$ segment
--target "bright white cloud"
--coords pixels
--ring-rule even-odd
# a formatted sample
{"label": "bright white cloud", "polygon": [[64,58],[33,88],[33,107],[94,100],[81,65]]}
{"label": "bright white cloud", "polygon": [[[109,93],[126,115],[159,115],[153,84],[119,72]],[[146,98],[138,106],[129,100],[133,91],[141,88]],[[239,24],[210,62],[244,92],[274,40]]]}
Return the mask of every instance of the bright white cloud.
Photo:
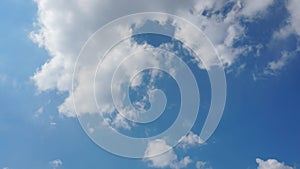
{"label": "bright white cloud", "polygon": [[[199,27],[211,39],[219,53],[222,61],[225,65],[230,66],[237,58],[246,49],[242,47],[238,48],[233,47],[235,41],[242,37],[245,31],[243,27],[239,24],[239,20],[243,15],[241,11],[247,11],[247,18],[266,8],[271,4],[271,0],[256,3],[251,1],[236,1],[229,13],[223,16],[223,13],[213,13],[221,9],[226,5],[226,1],[184,1],[176,0],[156,1],[136,0],[128,2],[126,1],[111,1],[107,0],[101,1],[92,0],[88,1],[76,0],[78,1],[67,2],[48,0],[36,0],[38,7],[38,17],[36,25],[38,29],[30,34],[31,39],[39,45],[47,50],[51,57],[32,77],[36,85],[40,91],[55,89],[59,91],[66,91],[71,94],[71,90],[72,77],[75,61],[81,47],[91,34],[106,23],[112,20],[130,13],[150,11],[163,11],[178,15],[186,18]],[[77,111],[90,113],[98,111],[97,107],[92,105],[93,101],[87,98],[93,91],[87,87],[83,81],[90,79],[95,72],[82,72],[82,75],[78,74],[75,78],[81,82],[77,87],[74,96],[81,96],[81,103]],[[185,29],[184,24],[172,23],[181,28],[176,30],[175,37],[184,42],[192,42],[198,46],[200,38],[195,39],[194,33],[189,29]],[[75,117],[72,100],[72,96],[70,95],[59,108],[59,112],[67,116]],[[208,67],[217,63],[216,57],[210,57],[216,53],[211,53],[207,45],[204,45],[200,50],[205,57],[202,58]],[[142,50],[146,47],[137,45],[131,45],[131,48],[124,48],[116,52],[119,54],[130,54],[130,52],[137,50]],[[103,86],[100,103],[106,103],[111,102],[106,96],[109,86]],[[101,108],[100,112],[114,112],[113,108],[107,104],[101,104]],[[118,28],[115,34],[130,34],[133,30],[126,28]],[[105,62],[106,71],[111,73],[110,67],[114,64],[111,60]],[[201,15],[205,11],[211,11],[211,16]],[[103,37],[108,40],[113,39],[113,36]],[[140,60],[135,64],[147,63],[144,61]],[[137,78],[133,85],[140,84]],[[118,8],[113,4],[119,3]],[[133,3],[136,5],[128,5]]]}
{"label": "bright white cloud", "polygon": [[[224,0],[217,1],[173,0],[166,0],[162,1],[156,0],[130,0],[91,0],[87,1],[83,0],[70,1],[48,0],[36,0],[38,7],[37,30],[30,34],[31,39],[39,45],[47,50],[51,57],[32,77],[37,87],[41,91],[55,89],[59,91],[68,92],[70,95],[65,100],[63,104],[59,106],[59,112],[70,117],[75,117],[71,92],[72,75],[76,58],[82,46],[92,33],[105,24],[112,20],[122,16],[138,12],[153,11],[166,12],[184,17],[193,23],[203,31],[208,38],[212,41],[220,55],[222,62],[228,66],[232,65],[242,53],[246,51],[248,47],[234,47],[235,42],[244,36],[245,28],[240,23],[240,19],[244,17],[249,18],[254,18],[266,10],[275,0],[240,0],[232,1],[234,5],[230,11],[225,15],[219,12],[228,2]],[[80,103],[78,111],[92,113],[100,110],[91,103],[94,101],[87,98],[93,90],[84,83],[85,80],[92,78],[95,72],[83,72],[76,77],[79,82],[74,95],[80,96]],[[153,166],[161,167],[170,166],[176,169],[187,166],[191,161],[190,157],[185,157],[180,161],[172,149],[159,158],[155,157],[146,160]],[[298,9],[300,6],[299,0],[291,0],[287,2],[287,7],[291,15],[290,20],[290,25],[282,30],[282,34],[288,34],[288,32],[293,31],[300,35],[300,13]],[[104,70],[108,77],[112,72],[113,59],[117,59],[119,55],[129,54],[133,51],[143,50],[146,48],[156,52],[150,47],[131,43],[126,47],[122,47],[115,51],[114,55],[110,60],[106,60]],[[109,103],[111,103],[107,96],[110,92],[109,86],[98,81],[98,86],[101,86],[100,91],[102,96],[99,101],[101,104],[100,112],[112,113],[114,109]],[[195,39],[194,32],[177,23],[171,23],[182,28],[175,31],[175,37],[183,42],[192,42],[195,44],[199,44],[200,39]],[[183,138],[183,147],[191,145],[204,144],[197,135],[190,133],[187,137]],[[117,116],[113,119],[105,119],[112,125],[116,127],[122,127],[130,130],[130,126],[121,116]],[[283,55],[278,61],[273,61],[269,63],[268,71],[281,69],[286,63],[288,57]],[[152,153],[157,149],[169,148],[165,142],[157,140],[150,144],[145,153]],[[207,57],[203,58],[207,66],[217,63],[205,46],[199,50]],[[115,34],[128,34],[134,30],[118,28]],[[155,65],[160,64],[144,60],[139,60],[135,64],[151,64]],[[141,79],[136,78],[132,86],[141,85]],[[126,69],[130,72],[131,65],[127,65]],[[62,165],[61,161],[57,160],[56,165]],[[201,167],[202,164],[197,162],[195,165]],[[113,37],[103,37],[109,40]],[[123,80],[129,77],[124,76]],[[93,127],[90,132],[94,132]],[[205,12],[209,14],[204,15]]]}
{"label": "bright white cloud", "polygon": [[184,149],[188,148],[187,147],[199,145],[204,145],[205,143],[200,137],[192,132],[189,132],[187,136],[182,137],[181,141],[179,145],[179,147],[182,147]]}
{"label": "bright white cloud", "polygon": [[283,163],[279,162],[275,159],[269,159],[265,161],[261,159],[257,158],[256,161],[258,165],[257,169],[293,169],[293,167],[288,166]]}
{"label": "bright white cloud", "polygon": [[30,34],[31,39],[47,50],[52,57],[52,58],[40,68],[32,78],[35,82],[39,90],[57,89],[61,91],[70,90],[73,67],[75,59],[78,54],[81,47],[90,35],[106,23],[112,20],[122,16],[137,12],[154,11],[163,11],[173,13],[182,8],[186,9],[190,6],[193,6],[194,2],[192,1],[171,0],[159,1],[136,0],[132,1],[108,0],[103,0],[99,1],[93,0],[86,1],[80,0],[68,2],[64,2],[55,0],[36,0],[38,7],[38,22],[34,25],[38,25],[39,29]]}
{"label": "bright white cloud", "polygon": [[[178,158],[178,157],[170,146],[166,144],[167,143],[163,140],[153,140],[155,141],[150,141],[148,144],[148,146],[145,152],[145,156],[147,157],[150,156],[154,156],[152,157],[143,159],[146,161],[151,163],[149,164],[151,167],[162,168],[169,167],[173,169],[179,169],[184,168],[189,165],[192,161],[189,156],[185,156],[184,158],[179,161]],[[161,152],[166,151],[166,150],[170,150],[165,153],[160,155],[156,155],[159,154]]]}
{"label": "bright white cloud", "polygon": [[54,169],[58,168],[63,165],[63,162],[59,159],[54,160],[49,162],[53,169]]}

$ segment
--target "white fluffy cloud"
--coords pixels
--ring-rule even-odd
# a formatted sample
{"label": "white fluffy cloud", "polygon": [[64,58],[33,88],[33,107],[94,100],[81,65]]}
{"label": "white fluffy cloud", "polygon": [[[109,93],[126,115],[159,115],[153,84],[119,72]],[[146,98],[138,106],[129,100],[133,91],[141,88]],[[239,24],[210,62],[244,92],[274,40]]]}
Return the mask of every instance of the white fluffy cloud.
{"label": "white fluffy cloud", "polygon": [[[88,38],[99,28],[110,21],[119,17],[130,14],[140,12],[165,12],[181,16],[189,20],[202,30],[208,38],[212,41],[220,55],[221,59],[226,66],[232,65],[242,53],[246,51],[248,47],[234,47],[236,41],[244,36],[245,27],[239,23],[241,18],[253,19],[265,11],[272,4],[274,0],[234,0],[232,9],[226,14],[219,12],[228,2],[224,0],[216,1],[176,0],[154,0],[150,1],[146,0],[78,0],[70,1],[48,0],[34,0],[38,6],[37,21],[35,24],[38,28],[30,34],[31,39],[41,47],[45,48],[51,57],[45,64],[38,69],[32,77],[38,89],[42,91],[54,89],[59,91],[66,92],[70,94],[65,100],[63,104],[59,106],[59,112],[67,116],[73,117],[76,115],[73,109],[73,105],[71,93],[72,76],[76,59],[81,48]],[[191,159],[187,156],[180,161],[174,151],[170,150],[159,158],[154,157],[148,160],[151,166],[160,167],[170,166],[175,169],[184,167],[191,163]],[[286,32],[295,32],[300,36],[300,14],[298,8],[300,4],[298,0],[291,0],[287,2],[287,7],[291,15],[290,20],[290,24],[279,32],[279,34],[289,34]],[[79,112],[96,112],[98,108],[89,104],[93,102],[86,97],[92,90],[86,87],[85,83],[80,83],[77,87],[74,93],[81,96]],[[198,42],[193,33],[186,29],[179,29],[175,31],[175,37],[184,42],[189,41]],[[191,132],[187,137],[183,138],[182,146],[203,144],[202,140]],[[159,139],[149,144],[149,149],[144,153],[155,153],[156,149],[162,149],[169,148],[167,144]],[[269,69],[275,70],[284,67],[287,58],[283,55],[278,61],[274,61],[269,64]],[[124,121],[121,116],[117,116],[109,122],[115,126],[130,129],[129,124]],[[127,54],[133,51],[149,48],[149,46],[133,45],[129,45],[133,48],[116,51],[120,54]],[[101,104],[111,101],[106,99],[105,94],[109,94],[110,89],[106,86],[102,84],[102,91]],[[91,78],[94,72],[86,72],[75,78],[83,82],[87,78]],[[101,106],[102,112],[111,112],[114,110],[109,106]],[[210,64],[215,64],[214,58],[206,57],[205,61]],[[111,72],[110,67],[113,62],[106,61],[106,71]],[[121,34],[133,31],[126,29],[119,29],[117,33]],[[53,160],[54,164],[58,166],[62,165],[62,160]],[[258,158],[258,162],[261,166],[266,163]],[[196,168],[201,168],[202,164],[197,161]],[[134,85],[137,85],[141,83],[137,78]],[[147,63],[147,61],[142,61],[135,64]],[[206,53],[205,47],[200,52]],[[111,37],[104,37],[109,40]]]}
{"label": "white fluffy cloud", "polygon": [[55,169],[60,167],[61,165],[62,167],[63,162],[59,159],[54,160],[49,162],[52,168]]}
{"label": "white fluffy cloud", "polygon": [[179,147],[183,147],[181,148],[185,149],[190,146],[203,145],[206,143],[197,135],[192,132],[189,132],[187,136],[182,137],[181,141],[179,145]]}
{"label": "white fluffy cloud", "polygon": [[[178,156],[174,153],[174,148],[170,147],[164,140],[156,139],[158,140],[150,141],[148,144],[148,146],[145,152],[145,157],[152,156],[151,158],[146,158],[143,160],[150,162],[150,166],[153,167],[160,168],[169,167],[174,169],[178,169],[183,168],[187,166],[191,163],[193,162],[189,156],[184,157],[180,160],[178,160]],[[204,143],[202,139],[197,135],[192,132],[189,132],[188,136],[182,137],[180,144],[175,149],[179,150],[198,145],[203,145]],[[197,169],[209,169],[208,164],[207,166],[206,162],[201,161],[197,161],[196,160],[195,165]],[[158,154],[161,152],[165,152],[163,151],[167,151],[167,152],[163,154]]]}
{"label": "white fluffy cloud", "polygon": [[257,158],[256,161],[258,165],[257,169],[293,169],[293,167],[288,166],[283,163],[279,162],[275,159],[269,159],[265,161],[261,159]]}
{"label": "white fluffy cloud", "polygon": [[[219,53],[222,61],[225,65],[230,66],[246,48],[241,47],[237,48],[233,47],[235,41],[244,35],[244,28],[239,23],[239,19],[244,16],[250,17],[255,16],[258,12],[266,9],[272,2],[271,0],[262,2],[242,1],[233,1],[233,8],[228,14],[216,13],[214,12],[222,9],[227,2],[225,1],[197,1],[191,0],[185,1],[175,0],[156,1],[136,0],[132,1],[108,0],[99,1],[93,0],[86,1],[80,0],[65,2],[53,0],[36,0],[38,7],[37,29],[30,34],[31,39],[39,45],[47,50],[51,57],[32,77],[38,89],[42,91],[53,89],[60,91],[71,93],[72,77],[76,58],[82,46],[90,35],[106,23],[119,17],[133,13],[149,11],[162,11],[181,16],[186,18],[196,25],[211,39]],[[82,96],[82,112],[95,112],[97,108],[88,103],[93,102],[85,97],[92,91],[87,91],[83,82],[76,89],[76,94]],[[175,37],[184,42],[189,41],[193,41],[196,45],[199,40],[193,38],[194,34],[187,29],[178,29],[175,33]],[[67,116],[75,116],[71,94],[59,108],[59,112]],[[207,52],[207,47],[199,49],[207,56],[203,58],[208,65],[212,65],[216,63],[215,57],[210,57],[211,53]],[[116,33],[126,33],[133,30],[124,29],[119,29]],[[114,111],[108,106],[102,106],[103,111]],[[211,16],[202,14],[206,11],[211,11]],[[102,101],[107,103],[106,97],[103,97]],[[90,74],[94,74],[85,71],[85,75]],[[82,77],[83,80],[89,77]],[[104,38],[111,39],[111,37],[105,37]]]}
{"label": "white fluffy cloud", "polygon": [[106,23],[112,20],[122,16],[137,12],[154,11],[163,11],[173,13],[182,8],[186,8],[189,6],[193,6],[193,1],[168,0],[164,1],[151,1],[142,0],[126,1],[116,0],[112,1],[108,0],[103,0],[99,1],[95,0],[90,0],[86,1],[82,0],[71,1],[71,2],[52,0],[36,0],[38,7],[38,22],[36,23],[40,28],[30,34],[31,39],[47,50],[52,57],[49,61],[42,66],[33,77],[34,80],[37,86],[40,90],[57,89],[61,91],[70,90],[73,67],[77,56],[81,47],[90,35]]}
{"label": "white fluffy cloud", "polygon": [[[178,161],[178,157],[170,146],[166,144],[167,143],[163,140],[153,140],[155,141],[150,141],[148,144],[148,146],[145,152],[145,156],[154,156],[152,157],[143,159],[148,162],[150,162],[150,167],[162,168],[169,167],[173,169],[180,169],[185,167],[191,163],[192,161],[189,156],[185,156],[183,159],[179,160]],[[157,155],[161,152],[166,151],[166,150],[170,150],[165,153],[160,155]]]}

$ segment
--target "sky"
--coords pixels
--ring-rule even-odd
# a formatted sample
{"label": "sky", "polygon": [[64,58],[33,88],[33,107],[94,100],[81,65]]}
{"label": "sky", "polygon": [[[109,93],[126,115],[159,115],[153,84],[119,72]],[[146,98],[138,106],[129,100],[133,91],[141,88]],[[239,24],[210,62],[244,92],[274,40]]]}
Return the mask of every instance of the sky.
{"label": "sky", "polygon": [[[194,1],[166,0],[162,1],[132,0],[78,0],[70,1],[48,0],[1,0],[0,5],[0,16],[2,23],[0,29],[0,100],[1,104],[0,119],[0,169],[63,169],[102,168],[111,169],[120,168],[143,169],[153,168],[180,169],[295,169],[300,167],[300,124],[300,88],[300,66],[300,14],[298,8],[300,4],[299,0],[246,0]],[[160,137],[155,136],[170,130],[174,125],[176,130]],[[126,137],[112,137],[117,132],[135,139],[131,140]],[[139,123],[140,120],[151,121],[150,123]],[[210,112],[211,107],[217,108],[216,112]]]}

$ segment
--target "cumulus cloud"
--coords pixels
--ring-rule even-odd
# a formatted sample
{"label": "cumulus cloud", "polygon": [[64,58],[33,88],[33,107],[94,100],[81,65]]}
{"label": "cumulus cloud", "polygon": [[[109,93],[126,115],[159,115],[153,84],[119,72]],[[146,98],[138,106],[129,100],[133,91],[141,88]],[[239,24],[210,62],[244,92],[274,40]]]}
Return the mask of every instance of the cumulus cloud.
{"label": "cumulus cloud", "polygon": [[[94,90],[86,84],[94,77],[94,72],[84,72],[84,69],[77,73],[75,78],[77,83],[75,87],[74,95],[71,95],[72,77],[77,56],[81,48],[89,37],[102,26],[112,20],[122,16],[138,12],[165,12],[177,15],[185,18],[198,27],[210,39],[219,55],[223,64],[228,67],[235,63],[239,56],[248,50],[248,46],[237,46],[236,42],[245,36],[246,27],[241,24],[241,20],[246,18],[250,20],[267,11],[268,8],[275,0],[234,0],[229,2],[224,0],[217,1],[175,0],[163,0],[165,1],[154,0],[150,1],[146,0],[115,0],[79,0],[71,1],[47,0],[35,0],[38,7],[36,30],[30,33],[30,38],[41,47],[47,50],[50,56],[49,60],[36,71],[32,78],[39,91],[45,91],[54,89],[63,92],[67,92],[70,94],[59,107],[59,112],[68,117],[75,117],[76,115],[74,110],[72,97],[75,96],[78,100],[79,106],[77,110],[80,113],[92,113],[96,112],[107,113],[111,116],[115,110],[109,103],[111,103],[110,92],[110,86],[102,81],[96,79],[96,83],[101,94],[97,101],[102,104],[100,108],[91,104],[94,98],[88,98]],[[156,49],[148,45],[128,41],[127,46],[123,46],[117,50],[112,50],[110,59],[106,60],[103,68],[104,80],[113,74],[111,67],[119,63],[114,61],[119,59],[121,55],[126,55],[137,51],[146,49],[153,52],[158,52]],[[290,13],[289,25],[281,29],[276,36],[281,37],[286,37],[292,32],[300,35],[300,14],[298,9],[300,3],[296,0],[288,0],[287,7]],[[163,167],[170,166],[175,169],[184,167],[191,163],[190,157],[185,157],[180,161],[174,151],[170,150],[159,158],[155,157],[147,159],[151,166]],[[196,37],[194,32],[183,24],[173,21],[172,26],[181,28],[174,31],[174,37],[181,41],[192,45],[203,44],[203,40]],[[198,52],[206,56],[199,63],[205,62],[207,65],[199,65],[200,68],[209,68],[209,66],[217,64],[216,57],[211,56],[216,54],[209,52],[208,47],[204,45]],[[288,62],[288,55],[283,53],[282,57],[269,63],[266,72],[271,72],[279,70]],[[126,72],[130,72],[135,68],[131,65],[152,65],[156,66],[161,63],[148,60],[138,60],[133,64],[123,67],[125,77],[120,77],[120,82],[131,77],[126,75]],[[122,116],[117,115],[110,119],[105,119],[105,123],[120,128],[130,129],[131,125],[126,122]],[[204,143],[198,136],[193,133],[189,133],[182,141],[181,147],[200,145]],[[166,149],[170,148],[166,143],[161,140],[156,140],[149,144],[146,153],[154,153],[155,149]],[[114,30],[115,36],[131,34],[135,31],[132,27],[128,28],[123,27]],[[85,66],[97,66],[97,63],[88,63],[92,61],[86,58]],[[136,78],[132,85],[135,87],[141,84],[141,79]],[[200,168],[204,165],[200,162],[197,162],[195,167]],[[60,160],[54,160],[58,166],[63,165]],[[114,38],[107,34],[106,40],[111,40]],[[137,116],[133,112],[128,112],[130,116]],[[166,20],[162,19],[159,24],[164,24]],[[90,127],[90,132],[94,132],[94,128]],[[103,47],[99,45],[99,51]],[[116,90],[119,86],[114,86]]]}
{"label": "cumulus cloud", "polygon": [[187,147],[199,145],[204,145],[205,143],[200,137],[192,132],[189,132],[188,135],[181,138],[181,143],[180,141],[179,147],[182,147],[184,149],[188,148]]}
{"label": "cumulus cloud", "polygon": [[[162,140],[156,139],[158,140],[150,141],[148,144],[148,146],[145,152],[145,157],[152,156],[152,157],[143,159],[146,161],[151,163],[149,164],[151,167],[162,168],[169,167],[173,169],[179,169],[184,168],[189,165],[192,161],[189,156],[185,156],[183,159],[179,160],[178,161],[178,157],[170,146],[166,144],[167,143],[163,140]],[[157,155],[161,152],[165,151],[168,150],[166,153],[159,155]]]}
{"label": "cumulus cloud", "polygon": [[49,163],[53,169],[60,168],[58,167],[62,166],[63,162],[59,159],[55,159],[57,160],[50,161]]}
{"label": "cumulus cloud", "polygon": [[[210,40],[214,43],[217,50],[223,63],[228,66],[232,65],[241,53],[245,51],[246,47],[234,47],[235,41],[244,35],[245,28],[240,24],[239,20],[244,16],[251,17],[264,10],[274,1],[270,0],[262,2],[254,1],[233,1],[228,13],[220,12],[229,7],[227,1],[195,1],[191,0],[185,1],[176,0],[156,1],[137,0],[128,2],[126,1],[94,1],[96,0],[84,1],[80,0],[69,2],[65,2],[49,0],[36,0],[38,7],[37,29],[30,34],[31,39],[39,45],[47,50],[51,57],[45,64],[38,69],[32,77],[37,87],[41,91],[55,89],[59,91],[66,92],[70,94],[65,100],[63,104],[59,106],[59,112],[67,116],[75,117],[71,93],[72,79],[76,58],[82,46],[92,33],[109,21],[128,14],[137,12],[154,11],[162,11],[181,16],[187,19],[201,29]],[[78,109],[79,112],[87,112],[92,113],[98,111],[98,108],[91,104],[94,100],[90,100],[87,96],[91,94],[92,90],[87,87],[83,81],[89,79],[93,76],[94,72],[83,72],[84,75],[77,74],[76,80],[80,82],[75,91],[74,95],[80,95],[82,104]],[[192,42],[191,45],[198,45],[202,38],[196,39],[194,32],[183,24],[177,23],[171,23],[176,27],[181,28],[175,30],[174,37],[185,43]],[[206,65],[200,65],[201,69],[218,63],[217,58],[212,56],[216,54],[210,51],[208,45],[204,45],[199,50],[201,54],[205,55],[202,60]],[[117,51],[117,54],[128,54],[133,51],[138,50],[142,50],[146,46],[131,45],[131,48]],[[119,28],[114,32],[117,34],[129,34],[133,32],[132,28]],[[107,104],[101,104],[101,112],[113,112],[112,107]],[[106,103],[111,101],[102,92],[101,103]],[[107,67],[107,72],[111,72],[110,68],[114,62],[107,61],[105,64]],[[110,91],[107,86],[103,86],[102,91]],[[114,38],[110,35],[106,35],[110,37],[102,37],[110,40]],[[113,5],[116,3],[120,4],[117,6]],[[134,82],[138,84],[138,79]],[[133,3],[136,5],[128,5]]]}
{"label": "cumulus cloud", "polygon": [[[61,91],[65,91],[71,89],[71,81],[73,68],[76,57],[85,41],[87,40],[90,35],[106,23],[112,20],[122,16],[137,12],[154,11],[163,11],[173,13],[177,10],[183,8],[188,8],[188,6],[193,6],[194,2],[192,1],[182,1],[178,0],[174,1],[170,0],[162,1],[151,1],[141,0],[129,1],[131,2],[117,0],[113,1],[107,0],[100,1],[92,0],[87,1],[79,0],[68,2],[45,0],[36,0],[38,7],[38,17],[36,25],[38,25],[38,29],[30,34],[31,39],[47,50],[52,57],[52,58],[39,69],[32,78],[35,82],[39,90],[57,89]],[[134,3],[136,5],[129,5]]]}
{"label": "cumulus cloud", "polygon": [[261,159],[257,158],[256,161],[258,165],[257,169],[293,169],[293,167],[288,166],[283,163],[284,162],[279,162],[275,159],[269,159],[265,161]]}

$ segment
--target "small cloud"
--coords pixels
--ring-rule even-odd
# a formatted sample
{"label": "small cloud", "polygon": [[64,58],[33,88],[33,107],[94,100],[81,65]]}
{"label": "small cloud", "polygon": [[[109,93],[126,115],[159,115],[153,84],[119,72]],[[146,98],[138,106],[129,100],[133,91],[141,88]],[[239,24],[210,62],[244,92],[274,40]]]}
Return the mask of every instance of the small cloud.
{"label": "small cloud", "polygon": [[256,161],[258,165],[257,169],[293,169],[293,167],[288,166],[283,163],[284,162],[279,162],[275,159],[269,159],[265,161],[259,158],[257,158]]}
{"label": "small cloud", "polygon": [[291,57],[294,55],[293,52],[291,52],[283,51],[280,58],[278,60],[269,62],[267,67],[264,72],[265,75],[274,75],[286,65]]}
{"label": "small cloud", "polygon": [[10,169],[8,167],[4,167],[3,169]]}
{"label": "small cloud", "polygon": [[49,162],[53,169],[55,169],[61,166],[62,166],[63,162],[59,159],[54,160]]}
{"label": "small cloud", "polygon": [[[145,156],[144,160],[150,162],[150,167],[161,168],[169,167],[172,169],[179,169],[184,168],[189,165],[192,161],[190,157],[189,156],[185,156],[184,158],[179,161],[178,158],[178,157],[173,150],[169,145],[167,145],[165,141],[160,139],[156,139],[158,140],[150,141],[148,144],[148,146],[145,152]],[[166,152],[162,154],[159,153],[162,152],[163,152],[166,151]],[[161,155],[158,155],[156,154],[160,154]],[[148,157],[151,156],[150,158]]]}
{"label": "small cloud", "polygon": [[188,135],[182,137],[179,146],[180,147],[184,149],[185,149],[191,146],[202,145],[206,143],[197,135],[192,132],[189,132]]}
{"label": "small cloud", "polygon": [[201,161],[197,161],[195,165],[196,165],[196,169],[213,169],[210,167],[208,167],[206,162]]}
{"label": "small cloud", "polygon": [[50,122],[49,124],[52,126],[56,126],[57,123],[55,122]]}
{"label": "small cloud", "polygon": [[199,169],[203,169],[203,167],[204,167],[206,163],[201,161],[197,161],[196,164],[196,168]]}
{"label": "small cloud", "polygon": [[35,119],[36,118],[40,117],[40,115],[44,112],[44,108],[42,105],[34,114]]}

